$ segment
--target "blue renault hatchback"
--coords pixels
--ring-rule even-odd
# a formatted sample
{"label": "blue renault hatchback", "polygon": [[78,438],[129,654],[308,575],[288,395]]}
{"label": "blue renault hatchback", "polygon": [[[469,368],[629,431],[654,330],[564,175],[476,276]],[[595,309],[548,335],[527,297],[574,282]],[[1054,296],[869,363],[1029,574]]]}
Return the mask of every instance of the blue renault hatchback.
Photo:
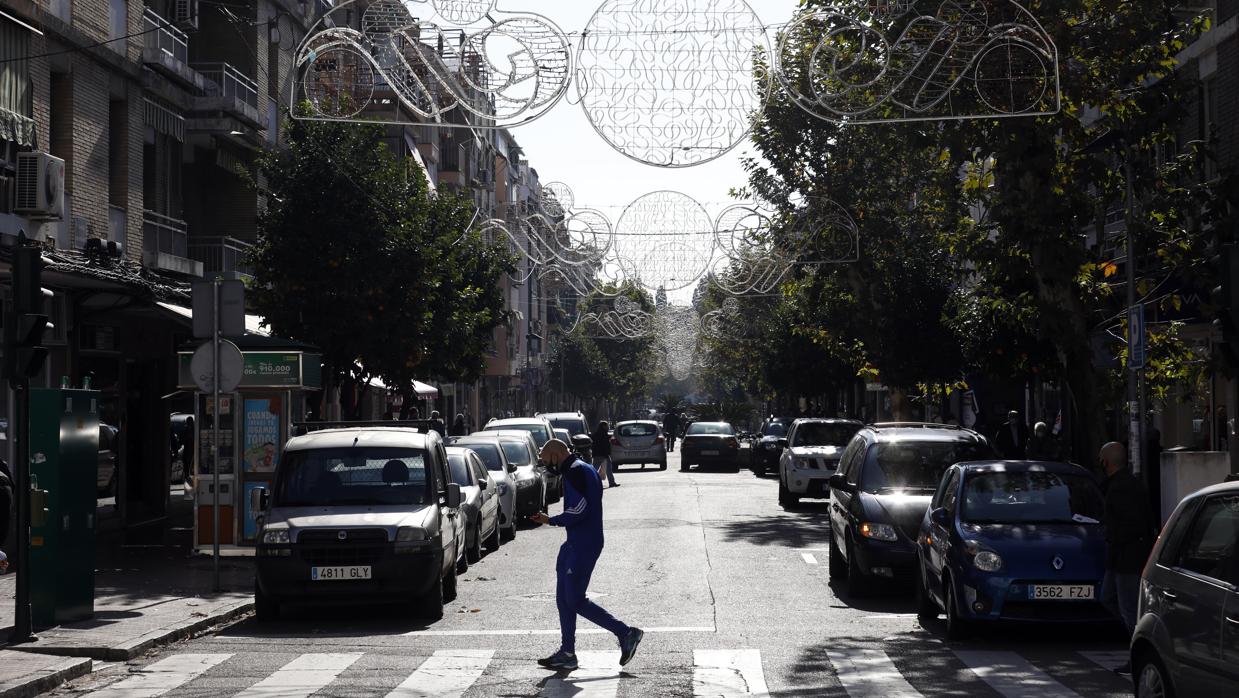
{"label": "blue renault hatchback", "polygon": [[945,612],[949,639],[963,639],[978,622],[1006,620],[1037,622],[1095,622],[1110,619],[1100,604],[1100,586],[1104,571],[1103,495],[1091,474],[1072,464],[1015,461],[991,461],[958,463],[945,472],[922,523],[917,543],[920,572],[916,581],[918,616],[925,621]]}

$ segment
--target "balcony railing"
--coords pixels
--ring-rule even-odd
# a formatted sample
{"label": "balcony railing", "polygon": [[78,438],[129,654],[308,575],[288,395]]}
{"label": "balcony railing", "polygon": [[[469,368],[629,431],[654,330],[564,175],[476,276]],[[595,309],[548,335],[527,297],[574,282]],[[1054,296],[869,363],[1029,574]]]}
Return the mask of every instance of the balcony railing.
{"label": "balcony railing", "polygon": [[147,48],[156,49],[168,54],[182,63],[188,63],[187,35],[149,8],[145,8],[144,15],[145,44]]}
{"label": "balcony railing", "polygon": [[253,277],[252,269],[246,257],[252,245],[246,242],[229,237],[219,236],[195,236],[189,243],[189,253],[191,258],[202,263],[204,271],[208,273],[219,272],[236,272]]}
{"label": "balcony railing", "polygon": [[185,221],[176,219],[148,210],[143,210],[143,248],[145,252],[168,254],[183,258],[188,258],[188,242],[187,225]]}
{"label": "balcony railing", "polygon": [[258,91],[256,83],[228,63],[197,63],[190,65],[206,78],[206,95],[214,97],[222,96],[236,99],[257,110],[258,106]]}

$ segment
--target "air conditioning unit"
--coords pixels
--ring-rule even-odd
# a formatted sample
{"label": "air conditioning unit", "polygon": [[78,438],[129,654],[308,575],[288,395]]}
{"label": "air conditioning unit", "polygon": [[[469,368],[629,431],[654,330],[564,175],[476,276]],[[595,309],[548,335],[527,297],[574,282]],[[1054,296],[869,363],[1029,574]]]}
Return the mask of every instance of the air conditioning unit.
{"label": "air conditioning unit", "polygon": [[42,152],[17,153],[16,192],[14,206],[15,213],[33,218],[47,220],[61,220],[64,214],[64,190],[65,164],[63,160]]}
{"label": "air conditioning unit", "polygon": [[174,13],[174,22],[181,27],[187,27],[196,30],[199,26],[199,11],[198,0],[175,0]]}

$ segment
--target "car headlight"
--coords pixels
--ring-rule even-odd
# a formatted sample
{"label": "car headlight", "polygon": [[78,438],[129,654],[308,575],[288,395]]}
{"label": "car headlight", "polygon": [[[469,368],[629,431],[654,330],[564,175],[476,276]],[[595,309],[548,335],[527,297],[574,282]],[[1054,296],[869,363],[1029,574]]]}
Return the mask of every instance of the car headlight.
{"label": "car headlight", "polygon": [[528,478],[530,479],[517,480],[516,485],[518,489],[526,489],[537,484],[536,480],[532,478]]}
{"label": "car headlight", "polygon": [[898,537],[894,527],[888,524],[866,522],[861,524],[860,529],[861,535],[865,537],[877,540],[892,542],[897,541]]}
{"label": "car headlight", "polygon": [[764,449],[769,450],[776,450],[777,444],[770,442],[766,442],[763,446]]}
{"label": "car headlight", "polygon": [[976,568],[982,571],[991,572],[995,572],[1001,569],[1003,565],[1002,559],[998,554],[991,551],[982,551],[973,557],[973,563]]}
{"label": "car headlight", "polygon": [[275,545],[290,545],[289,529],[285,528],[270,528],[264,531],[262,539],[262,544]]}
{"label": "car headlight", "polygon": [[420,527],[400,527],[397,532],[396,542],[406,543],[411,542],[419,542],[429,540],[429,536],[427,531]]}

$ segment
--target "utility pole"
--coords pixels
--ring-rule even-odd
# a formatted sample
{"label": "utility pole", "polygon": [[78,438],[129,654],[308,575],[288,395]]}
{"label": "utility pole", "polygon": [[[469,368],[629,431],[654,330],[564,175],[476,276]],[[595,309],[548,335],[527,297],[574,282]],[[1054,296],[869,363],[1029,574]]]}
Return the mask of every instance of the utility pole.
{"label": "utility pole", "polygon": [[1143,342],[1142,337],[1137,337],[1134,331],[1138,322],[1140,334],[1144,332],[1144,322],[1137,318],[1136,267],[1134,174],[1132,147],[1124,142],[1124,167],[1126,198],[1125,224],[1126,244],[1126,273],[1128,321],[1128,352],[1127,393],[1129,417],[1129,455],[1132,471],[1140,475],[1143,471],[1144,429],[1143,362],[1137,367],[1133,362],[1137,342]]}

